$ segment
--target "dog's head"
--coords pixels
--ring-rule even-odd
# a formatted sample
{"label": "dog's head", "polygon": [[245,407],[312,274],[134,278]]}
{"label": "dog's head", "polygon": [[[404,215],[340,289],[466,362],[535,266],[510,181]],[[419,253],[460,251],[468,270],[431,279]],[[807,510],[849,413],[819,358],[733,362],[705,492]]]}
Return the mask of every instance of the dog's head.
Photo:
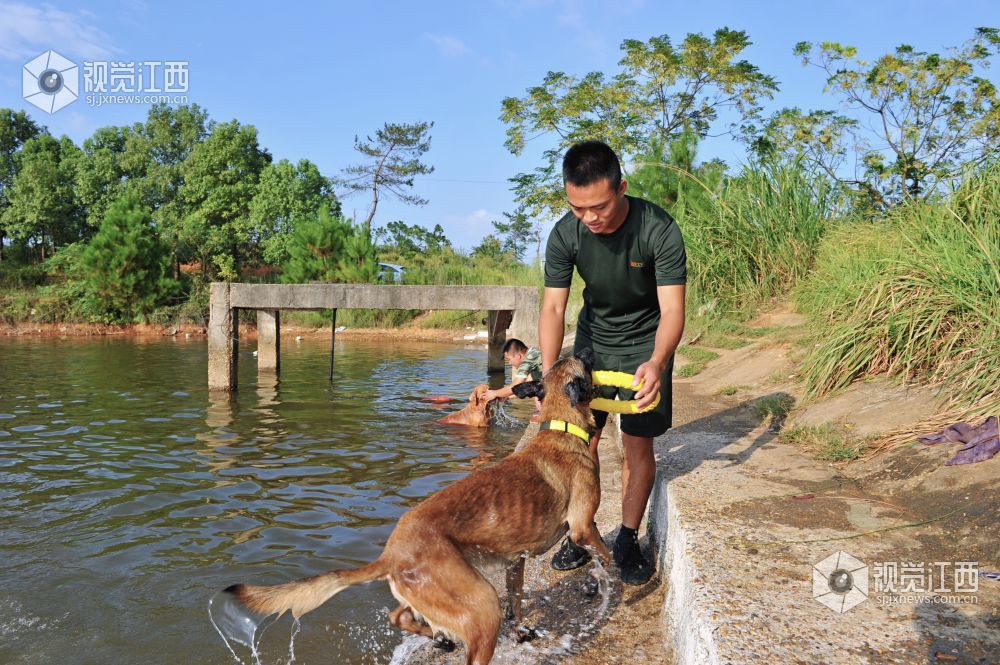
{"label": "dog's head", "polygon": [[589,403],[593,392],[592,376],[593,352],[590,348],[583,348],[573,356],[565,358],[554,364],[541,381],[531,381],[514,385],[512,389],[518,398],[537,397],[543,401],[547,395],[564,395],[569,401],[572,407]]}

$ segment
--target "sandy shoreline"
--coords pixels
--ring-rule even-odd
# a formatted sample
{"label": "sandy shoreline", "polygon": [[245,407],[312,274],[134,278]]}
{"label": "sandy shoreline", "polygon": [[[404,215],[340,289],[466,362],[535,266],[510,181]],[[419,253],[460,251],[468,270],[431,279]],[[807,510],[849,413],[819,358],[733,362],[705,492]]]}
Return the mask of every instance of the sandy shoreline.
{"label": "sandy shoreline", "polygon": [[[193,324],[174,326],[165,326],[149,324],[134,324],[125,326],[88,323],[24,323],[0,325],[0,336],[74,337],[109,336],[134,337],[179,336],[188,337],[204,337],[207,333],[206,327]],[[399,328],[350,328],[337,332],[338,339],[385,339],[459,344],[466,344],[471,341],[464,336],[476,334],[476,330],[403,327]],[[330,328],[319,328],[290,325],[281,325],[282,337],[329,338]],[[257,332],[254,324],[241,324],[239,334],[241,339],[256,339]]]}

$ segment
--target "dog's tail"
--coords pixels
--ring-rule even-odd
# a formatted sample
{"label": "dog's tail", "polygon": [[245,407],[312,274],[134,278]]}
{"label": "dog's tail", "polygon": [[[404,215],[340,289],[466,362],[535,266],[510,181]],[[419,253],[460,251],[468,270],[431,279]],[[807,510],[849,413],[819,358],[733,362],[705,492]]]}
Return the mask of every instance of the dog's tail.
{"label": "dog's tail", "polygon": [[333,571],[283,584],[270,586],[258,586],[243,584],[236,584],[225,589],[225,593],[231,594],[241,603],[253,612],[264,615],[281,614],[289,610],[297,618],[317,608],[333,596],[349,586],[378,579],[387,575],[390,567],[380,558],[375,561],[359,568]]}

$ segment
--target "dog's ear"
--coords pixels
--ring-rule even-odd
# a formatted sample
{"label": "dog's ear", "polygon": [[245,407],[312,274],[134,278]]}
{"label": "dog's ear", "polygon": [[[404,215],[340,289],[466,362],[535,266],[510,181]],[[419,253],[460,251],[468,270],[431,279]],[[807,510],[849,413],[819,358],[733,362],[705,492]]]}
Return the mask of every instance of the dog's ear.
{"label": "dog's ear", "polygon": [[582,377],[578,377],[569,382],[566,386],[565,391],[569,398],[572,406],[574,407],[583,401],[589,401],[591,386],[591,382]]}
{"label": "dog's ear", "polygon": [[584,347],[575,353],[575,357],[583,363],[587,373],[592,371],[594,357],[592,348],[588,347]]}
{"label": "dog's ear", "polygon": [[512,385],[513,394],[519,398],[537,397],[540,400],[544,398],[544,388],[541,381],[528,381]]}

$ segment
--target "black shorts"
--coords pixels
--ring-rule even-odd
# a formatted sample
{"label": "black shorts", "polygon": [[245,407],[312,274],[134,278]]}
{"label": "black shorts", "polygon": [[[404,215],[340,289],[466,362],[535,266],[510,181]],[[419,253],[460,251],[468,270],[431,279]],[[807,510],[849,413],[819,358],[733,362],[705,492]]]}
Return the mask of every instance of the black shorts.
{"label": "black shorts", "polygon": [[[636,437],[657,437],[668,430],[672,422],[672,374],[675,357],[671,356],[661,377],[660,402],[654,409],[640,414],[621,414],[620,423],[622,432]],[[620,355],[603,353],[595,350],[593,370],[618,371],[633,374],[638,367],[650,359],[650,351]],[[634,391],[610,386],[601,386],[596,388],[598,396],[614,400],[616,396],[623,400],[633,400]],[[593,410],[597,428],[603,428],[607,422],[608,412]],[[574,353],[591,345],[591,341],[578,338],[574,346]]]}

